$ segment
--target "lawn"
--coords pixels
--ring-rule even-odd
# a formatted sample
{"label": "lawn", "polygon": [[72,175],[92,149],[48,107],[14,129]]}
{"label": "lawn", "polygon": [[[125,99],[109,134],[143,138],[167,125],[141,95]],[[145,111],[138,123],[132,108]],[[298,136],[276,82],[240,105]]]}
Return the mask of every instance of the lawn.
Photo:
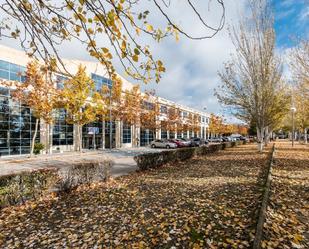
{"label": "lawn", "polygon": [[263,153],[256,152],[256,145],[244,145],[187,161],[165,166],[155,170],[136,173],[105,183],[82,187],[67,194],[38,201],[30,202],[24,205],[2,209],[0,216],[0,247],[5,248],[72,248],[221,248],[251,248],[254,237],[258,211],[263,189],[262,186],[269,157],[270,148]]}
{"label": "lawn", "polygon": [[265,228],[263,248],[309,248],[309,146],[301,145],[296,142],[294,148],[291,147],[291,143],[278,143],[276,147],[275,158],[275,163],[273,169],[273,177],[271,187],[270,203],[268,207]]}

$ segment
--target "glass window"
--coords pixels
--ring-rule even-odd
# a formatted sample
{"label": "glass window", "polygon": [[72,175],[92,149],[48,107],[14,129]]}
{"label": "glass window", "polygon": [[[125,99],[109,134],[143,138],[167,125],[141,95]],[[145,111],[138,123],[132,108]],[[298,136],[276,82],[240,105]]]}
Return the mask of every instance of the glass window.
{"label": "glass window", "polygon": [[53,145],[72,145],[73,143],[72,136],[73,138],[73,125],[66,122],[66,111],[63,109],[56,109],[54,115],[55,119],[53,129]]}
{"label": "glass window", "polygon": [[[0,145],[1,149],[0,154],[3,155],[16,155],[22,153],[29,153],[30,149],[31,139],[31,135],[35,133],[31,131],[31,127],[34,126],[35,119],[30,117],[30,109],[24,106],[21,106],[20,102],[12,100],[9,95],[9,90],[4,88],[0,88]],[[38,143],[40,134],[38,129],[37,138],[36,140]]]}
{"label": "glass window", "polygon": [[9,96],[9,89],[8,88],[0,87],[0,95]]}
{"label": "glass window", "polygon": [[112,86],[112,82],[111,80],[99,75],[92,73],[91,76],[92,80],[96,83],[95,84],[96,91],[101,91],[102,87],[105,85],[109,87],[110,89]]}
{"label": "glass window", "polygon": [[0,69],[0,78],[7,79],[9,80],[10,79],[9,75],[9,71],[5,71]]}
{"label": "glass window", "polygon": [[7,61],[0,60],[0,69],[6,70],[9,71],[10,69],[10,63],[6,62]]}
{"label": "glass window", "polygon": [[155,132],[153,130],[145,129],[141,128],[140,135],[140,146],[146,146],[150,144],[150,142],[152,142],[154,140],[155,136]]}
{"label": "glass window", "polygon": [[26,69],[25,67],[12,63],[0,60],[0,78],[2,78],[16,81],[23,82],[25,81],[25,78],[24,73]]}
{"label": "glass window", "polygon": [[123,124],[123,143],[131,143],[131,125],[129,124]]}
{"label": "glass window", "polygon": [[167,106],[161,105],[160,108],[160,112],[166,114],[167,114],[168,108],[167,110]]}
{"label": "glass window", "polygon": [[161,130],[161,139],[167,139],[167,131],[165,130]]}

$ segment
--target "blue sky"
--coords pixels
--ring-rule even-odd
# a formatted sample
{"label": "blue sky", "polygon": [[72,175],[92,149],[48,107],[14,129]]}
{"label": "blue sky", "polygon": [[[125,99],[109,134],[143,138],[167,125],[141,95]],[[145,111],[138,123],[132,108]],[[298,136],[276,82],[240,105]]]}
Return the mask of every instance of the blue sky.
{"label": "blue sky", "polygon": [[299,38],[305,39],[309,39],[309,0],[273,0],[272,5],[274,9],[275,19],[275,28],[277,36],[277,46],[281,48],[288,48],[292,47],[296,45]]}

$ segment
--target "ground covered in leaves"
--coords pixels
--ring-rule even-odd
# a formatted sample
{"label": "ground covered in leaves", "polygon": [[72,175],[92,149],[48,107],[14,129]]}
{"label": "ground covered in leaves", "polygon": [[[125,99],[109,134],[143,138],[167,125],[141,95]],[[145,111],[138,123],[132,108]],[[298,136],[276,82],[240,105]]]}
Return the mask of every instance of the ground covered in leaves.
{"label": "ground covered in leaves", "polygon": [[275,162],[273,167],[272,176],[270,202],[267,211],[267,218],[264,227],[264,240],[262,243],[262,248],[309,248],[309,145],[301,145],[296,142],[293,149],[290,142],[276,143]]}
{"label": "ground covered in leaves", "polygon": [[187,161],[183,163],[168,165],[156,170],[133,174],[104,184],[85,186],[68,194],[46,200],[31,202],[21,206],[2,209],[0,216],[0,248],[6,248],[180,248],[251,248],[256,226],[258,210],[263,189],[262,184],[265,174],[270,153],[269,149],[262,153],[256,152],[256,145],[245,145]]}

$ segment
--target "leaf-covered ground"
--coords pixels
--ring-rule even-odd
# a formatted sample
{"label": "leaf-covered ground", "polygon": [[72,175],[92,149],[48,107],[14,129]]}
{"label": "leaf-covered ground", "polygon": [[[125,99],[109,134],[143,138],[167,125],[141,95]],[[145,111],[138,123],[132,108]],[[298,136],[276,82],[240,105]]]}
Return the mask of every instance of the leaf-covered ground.
{"label": "leaf-covered ground", "polygon": [[186,162],[173,165],[168,165],[156,170],[133,174],[108,183],[84,187],[69,194],[47,200],[29,202],[24,206],[6,208],[0,212],[0,248],[7,248],[251,248],[254,235],[257,220],[257,213],[262,191],[262,180],[265,176],[266,167],[269,155],[269,150],[261,154],[256,152],[256,145],[248,145],[226,150],[201,158],[196,158]]}
{"label": "leaf-covered ground", "polygon": [[267,211],[267,217],[266,222],[264,225],[264,240],[262,244],[263,248],[284,248],[288,249],[293,248],[300,248],[309,249],[309,145],[306,146],[296,143],[293,149],[290,142],[276,143],[275,162],[272,173],[273,177],[271,185],[271,189],[270,202]]}

